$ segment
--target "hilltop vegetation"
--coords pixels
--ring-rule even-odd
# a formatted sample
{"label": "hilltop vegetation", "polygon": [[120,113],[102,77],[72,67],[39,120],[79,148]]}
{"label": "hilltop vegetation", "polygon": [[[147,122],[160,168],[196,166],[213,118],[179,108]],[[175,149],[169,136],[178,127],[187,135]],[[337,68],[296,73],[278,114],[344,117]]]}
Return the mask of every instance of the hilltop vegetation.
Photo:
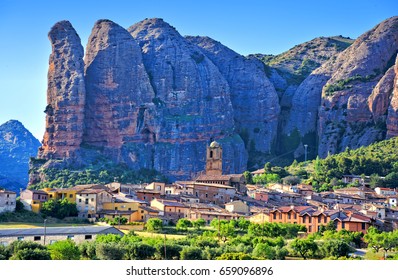
{"label": "hilltop vegetation", "polygon": [[155,170],[148,169],[132,170],[122,164],[115,164],[111,162],[100,165],[90,166],[86,169],[82,170],[73,170],[66,168],[62,169],[50,168],[43,169],[43,174],[45,174],[45,180],[39,183],[28,186],[32,189],[53,188],[69,188],[77,185],[86,184],[105,184],[113,182],[128,183],[149,183],[155,181],[167,182],[167,178]]}

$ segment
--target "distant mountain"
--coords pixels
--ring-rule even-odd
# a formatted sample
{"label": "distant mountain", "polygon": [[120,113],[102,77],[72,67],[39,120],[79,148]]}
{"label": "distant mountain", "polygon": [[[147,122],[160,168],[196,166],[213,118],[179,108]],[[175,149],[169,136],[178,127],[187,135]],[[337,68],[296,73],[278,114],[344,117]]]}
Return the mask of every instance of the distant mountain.
{"label": "distant mountain", "polygon": [[0,126],[0,186],[15,191],[19,191],[19,188],[26,186],[28,182],[29,158],[37,156],[37,151],[41,144],[18,120],[10,120]]}

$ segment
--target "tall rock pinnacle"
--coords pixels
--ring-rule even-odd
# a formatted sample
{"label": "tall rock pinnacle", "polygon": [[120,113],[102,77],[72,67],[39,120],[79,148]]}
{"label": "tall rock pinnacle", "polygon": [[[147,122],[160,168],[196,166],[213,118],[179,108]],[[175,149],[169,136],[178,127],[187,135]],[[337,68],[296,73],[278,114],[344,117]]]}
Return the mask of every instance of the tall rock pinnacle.
{"label": "tall rock pinnacle", "polygon": [[82,140],[84,117],[85,94],[84,69],[83,57],[84,53],[79,36],[68,21],[62,21],[55,24],[50,31],[48,36],[52,46],[52,51],[49,61],[48,80],[46,118],[46,129],[38,156],[40,158],[67,158],[74,157],[75,153],[80,147]]}

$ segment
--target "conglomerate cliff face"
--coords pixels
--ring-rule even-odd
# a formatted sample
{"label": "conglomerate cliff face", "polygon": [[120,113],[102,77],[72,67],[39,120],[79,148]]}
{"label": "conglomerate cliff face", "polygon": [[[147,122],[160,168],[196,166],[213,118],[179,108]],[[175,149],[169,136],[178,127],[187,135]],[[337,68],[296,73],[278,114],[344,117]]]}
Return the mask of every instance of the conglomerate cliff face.
{"label": "conglomerate cliff face", "polygon": [[[321,106],[319,110],[318,131],[319,141],[318,154],[323,157],[329,153],[336,153],[342,151],[345,147],[356,148],[373,143],[384,138],[385,129],[373,121],[372,114],[369,109],[368,100],[373,91],[381,80],[395,60],[398,49],[398,17],[393,17],[379,24],[371,30],[362,35],[348,48],[338,56],[333,64],[335,71],[323,88]],[[389,80],[387,75],[385,80]]]}
{"label": "conglomerate cliff face", "polygon": [[[172,27],[160,19],[148,19],[134,25],[128,31],[110,20],[100,20],[95,23],[88,41],[83,63],[83,49],[72,26],[66,21],[58,23],[52,29],[50,39],[53,45],[53,51],[50,58],[47,116],[47,130],[39,156],[43,160],[49,160],[41,166],[45,168],[65,168],[71,162],[83,168],[96,160],[96,155],[103,156],[117,163],[124,163],[133,169],[147,168],[157,170],[171,178],[187,179],[204,170],[206,149],[211,140],[216,140],[223,145],[224,155],[224,173],[238,173],[246,170],[247,154],[243,141],[235,131],[234,113],[230,97],[230,89],[228,83],[213,62],[204,55],[200,49],[185,39]],[[32,172],[31,184],[43,180],[44,176]],[[41,161],[36,161],[32,163],[32,170],[40,170]]]}
{"label": "conglomerate cliff face", "polygon": [[[300,85],[293,96],[290,117],[284,129],[286,134],[298,134],[301,138],[312,133],[316,133],[317,145],[319,155],[324,157],[329,153],[336,153],[345,149],[345,147],[355,148],[363,145],[367,145],[377,140],[381,140],[385,131],[380,124],[374,121],[372,113],[369,108],[368,99],[372,94],[374,88],[380,83],[379,88],[384,92],[388,87],[384,85],[390,80],[387,71],[391,65],[391,61],[396,55],[398,48],[398,17],[393,17],[381,23],[355,40],[353,44],[341,53],[327,61],[323,65],[312,72]],[[385,79],[381,80],[386,73]],[[372,98],[379,94],[375,93]]]}
{"label": "conglomerate cliff face", "polygon": [[64,168],[74,164],[82,168],[104,158],[136,170],[142,168],[155,169],[172,178],[187,179],[204,170],[206,147],[213,139],[223,146],[223,167],[225,173],[238,173],[247,169],[248,151],[252,159],[251,166],[264,163],[265,158],[286,156],[302,159],[307,144],[310,157],[321,156],[369,144],[375,141],[398,135],[398,113],[397,64],[393,67],[398,52],[398,16],[384,21],[355,40],[341,36],[315,39],[297,46],[278,56],[254,55],[243,57],[220,43],[207,37],[182,37],[176,29],[161,19],[146,19],[126,29],[109,20],[99,20],[95,24],[87,44],[85,56],[78,35],[69,22],[63,21],[54,25],[49,34],[52,50],[49,63],[46,117],[46,130],[38,156],[39,160],[32,161],[31,183],[41,181],[44,177],[36,171],[53,167]]}
{"label": "conglomerate cliff face", "polygon": [[190,36],[186,39],[200,47],[205,54],[218,68],[229,84],[236,128],[236,130],[244,139],[246,146],[250,153],[262,152],[263,153],[270,153],[276,141],[278,122],[280,111],[278,96],[272,84],[265,75],[264,65],[256,59],[252,58],[246,58],[240,55],[218,42],[208,37],[194,37]]}
{"label": "conglomerate cliff face", "polygon": [[[132,26],[128,29],[130,33],[140,45],[142,51],[144,64],[150,79],[155,95],[153,101],[156,106],[155,135],[156,139],[154,161],[154,168],[162,172],[167,170],[177,175],[182,173],[202,171],[205,158],[206,146],[211,138],[223,143],[225,172],[243,171],[246,167],[247,157],[243,141],[234,131],[233,108],[231,102],[229,85],[218,69],[202,51],[179,34],[175,29],[161,19],[147,19]],[[195,163],[197,160],[200,164]]]}
{"label": "conglomerate cliff face", "polygon": [[86,48],[85,63],[86,96],[85,119],[85,131],[83,141],[86,145],[104,148],[104,153],[118,161],[122,160],[121,149],[124,144],[134,142],[153,142],[153,113],[154,106],[152,102],[154,95],[150,82],[143,63],[140,48],[136,42],[126,30],[110,20],[100,20],[95,23]]}
{"label": "conglomerate cliff face", "polygon": [[40,147],[38,156],[41,158],[72,158],[76,157],[82,141],[84,122],[85,90],[83,57],[84,53],[79,36],[68,21],[62,21],[55,24],[51,29],[48,36],[52,46],[52,52],[49,59],[48,79],[46,117],[46,128],[42,143],[42,147]]}

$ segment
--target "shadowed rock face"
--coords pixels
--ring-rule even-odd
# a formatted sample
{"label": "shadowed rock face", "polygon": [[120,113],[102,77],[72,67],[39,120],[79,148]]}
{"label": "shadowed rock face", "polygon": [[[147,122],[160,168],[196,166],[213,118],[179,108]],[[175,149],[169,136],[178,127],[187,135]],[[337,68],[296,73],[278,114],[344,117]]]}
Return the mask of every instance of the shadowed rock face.
{"label": "shadowed rock face", "polygon": [[254,146],[252,152],[259,151],[265,153],[269,153],[272,145],[276,140],[276,136],[278,124],[278,119],[280,111],[278,96],[273,86],[265,75],[264,68],[261,62],[253,58],[249,59],[240,55],[218,42],[208,37],[187,37],[187,40],[200,47],[204,53],[218,68],[227,81],[231,92],[231,99],[236,127],[236,131],[242,135],[246,134],[247,149],[251,149],[249,143],[253,142]]}
{"label": "shadowed rock face", "polygon": [[[143,55],[144,64],[150,79],[155,95],[153,101],[156,106],[155,134],[156,138],[154,153],[154,165],[157,170],[170,170],[177,175],[188,172],[193,173],[203,170],[206,148],[210,139],[216,139],[223,144],[223,149],[231,150],[229,154],[225,153],[225,172],[241,172],[246,168],[247,154],[242,140],[234,131],[233,109],[230,98],[230,87],[218,69],[198,47],[192,44],[184,38],[172,27],[160,19],[148,19],[131,26],[128,30],[140,45]],[[199,162],[193,164],[192,160]]]}
{"label": "shadowed rock face", "polygon": [[46,129],[38,156],[41,158],[70,158],[75,157],[82,141],[84,121],[85,88],[84,77],[83,48],[78,35],[72,26],[68,21],[61,21],[53,26],[48,35],[50,41],[52,46],[52,51],[49,61],[48,80],[46,118]]}
{"label": "shadowed rock face", "polygon": [[0,186],[18,193],[20,188],[24,188],[28,182],[28,169],[29,171],[28,163],[30,157],[35,157],[40,146],[40,142],[18,121],[14,120],[10,120],[0,126]]}
{"label": "shadowed rock face", "polygon": [[385,122],[388,108],[391,99],[394,86],[395,73],[393,65],[385,74],[380,80],[372,92],[368,99],[368,107],[372,114],[372,117],[375,122]]}
{"label": "shadowed rock face", "polygon": [[328,152],[333,153],[341,151],[346,147],[354,148],[374,142],[383,138],[383,131],[376,126],[368,105],[368,99],[376,85],[380,82],[384,84],[389,81],[388,74],[384,82],[380,80],[391,65],[391,58],[395,58],[398,48],[398,17],[393,17],[381,23],[361,36],[349,47],[335,58],[328,61],[314,71],[299,87],[293,96],[291,116],[285,128],[285,133],[291,133],[296,129],[301,136],[313,131],[318,133],[318,154],[325,157]]}
{"label": "shadowed rock face", "polygon": [[387,124],[387,138],[395,137],[398,136],[398,55],[394,67],[395,77],[393,85],[393,92],[389,108],[388,107]]}

